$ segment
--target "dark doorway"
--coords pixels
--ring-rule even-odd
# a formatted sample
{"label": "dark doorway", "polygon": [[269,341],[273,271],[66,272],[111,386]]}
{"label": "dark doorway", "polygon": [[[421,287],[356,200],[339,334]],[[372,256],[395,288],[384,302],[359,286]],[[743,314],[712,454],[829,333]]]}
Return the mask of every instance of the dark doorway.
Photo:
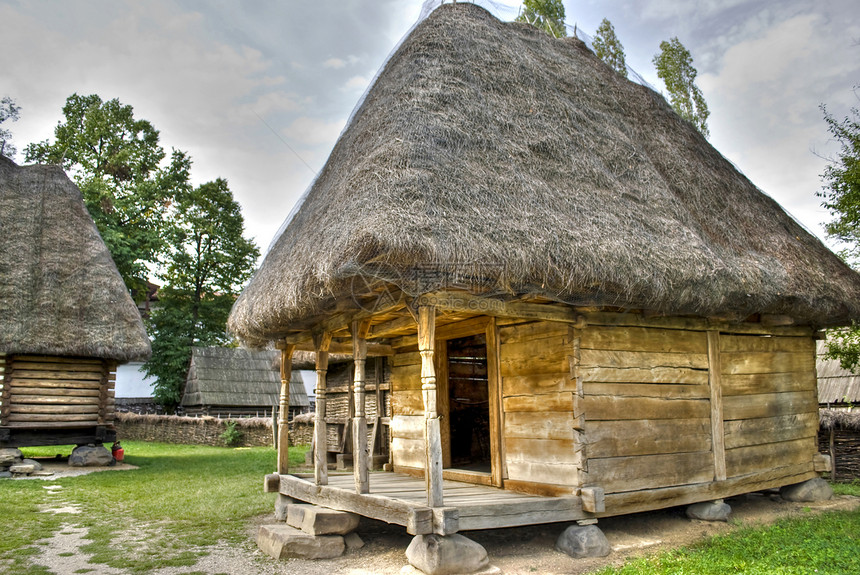
{"label": "dark doorway", "polygon": [[450,443],[450,462],[452,468],[489,473],[491,469],[490,417],[487,352],[486,337],[484,333],[473,336],[447,340],[447,359]]}

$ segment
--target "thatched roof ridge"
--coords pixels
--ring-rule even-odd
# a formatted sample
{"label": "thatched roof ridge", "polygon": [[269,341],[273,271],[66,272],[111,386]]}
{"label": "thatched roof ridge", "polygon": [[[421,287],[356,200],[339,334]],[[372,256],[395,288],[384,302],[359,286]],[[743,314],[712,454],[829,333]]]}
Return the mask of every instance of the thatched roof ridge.
{"label": "thatched roof ridge", "polygon": [[838,429],[860,431],[860,410],[854,409],[849,410],[843,409],[820,409],[819,413],[820,419],[820,429],[828,431]]}
{"label": "thatched roof ridge", "polygon": [[678,117],[661,96],[614,73],[577,39],[557,40],[531,26],[501,22],[478,6],[460,3],[442,5],[413,30],[380,74],[302,204],[235,305],[228,325],[235,334],[257,345],[279,336],[290,324],[329,309],[336,298],[349,296],[356,278],[381,278],[408,292],[445,288],[446,274],[434,285],[423,277],[419,287],[409,281],[415,267],[448,269],[466,264],[502,267],[496,286],[509,295],[532,294],[574,304],[617,306],[676,314],[715,315],[785,314],[817,326],[841,324],[860,317],[860,278],[732,166],[687,122]]}
{"label": "thatched roof ridge", "polygon": [[150,344],[137,309],[84,203],[80,192],[60,167],[41,165],[19,166],[0,155],[0,312],[0,354],[31,354],[111,358],[119,361],[144,360],[150,356]]}
{"label": "thatched roof ridge", "polygon": [[[192,357],[182,402],[182,406],[229,406],[270,407],[279,403],[280,388],[279,351],[255,351],[239,348],[211,347],[195,347],[192,351]],[[294,407],[306,407],[310,405],[301,374],[293,369],[290,382],[290,405]]]}

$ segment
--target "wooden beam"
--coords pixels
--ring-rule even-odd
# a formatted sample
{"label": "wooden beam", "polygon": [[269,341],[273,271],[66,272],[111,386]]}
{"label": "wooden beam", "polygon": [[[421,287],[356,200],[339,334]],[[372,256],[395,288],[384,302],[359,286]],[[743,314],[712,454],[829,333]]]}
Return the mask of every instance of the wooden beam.
{"label": "wooden beam", "polygon": [[654,317],[648,318],[639,313],[597,312],[581,312],[582,316],[588,325],[624,327],[653,327],[667,329],[677,329],[695,331],[715,331],[734,334],[794,336],[807,337],[813,335],[812,327],[798,326],[764,325],[759,323],[739,322],[731,322],[720,319],[711,318],[681,317]]}
{"label": "wooden beam", "polygon": [[289,471],[289,457],[288,453],[289,443],[289,426],[288,422],[290,399],[290,383],[292,368],[292,355],[294,350],[294,346],[290,344],[286,344],[281,351],[280,364],[280,377],[281,383],[279,399],[279,404],[277,454],[277,473],[286,475]]}
{"label": "wooden beam", "polygon": [[710,414],[713,456],[714,456],[714,480],[723,481],[727,479],[725,444],[725,435],[723,415],[722,388],[721,379],[720,336],[718,331],[707,331],[708,345],[709,373],[710,407]]}
{"label": "wooden beam", "polygon": [[425,294],[416,298],[414,305],[421,307],[434,307],[441,310],[452,311],[499,317],[511,317],[530,320],[560,321],[574,323],[580,321],[580,315],[574,307],[562,304],[541,304],[481,297],[465,292],[455,292],[442,291]]}
{"label": "wooden beam", "polygon": [[436,385],[436,378],[434,362],[435,334],[435,307],[425,305],[419,307],[418,322],[418,343],[421,360],[421,371],[422,393],[424,404],[425,430],[425,482],[428,506],[432,508],[444,506],[443,493],[441,431],[440,419],[437,408]]}
{"label": "wooden beam", "polygon": [[487,353],[489,409],[491,464],[491,474],[492,484],[502,488],[504,476],[504,439],[502,431],[504,427],[504,413],[502,409],[502,391],[500,353],[500,342],[499,329],[493,319],[485,327]]}
{"label": "wooden beam", "polygon": [[[377,344],[366,344],[368,357],[382,357],[394,355],[394,349],[391,345]],[[329,353],[334,354],[352,354],[353,350],[352,343],[331,342],[329,346]],[[307,342],[305,343],[296,344],[295,351],[315,351],[315,346],[311,343]]]}
{"label": "wooden beam", "polygon": [[303,479],[290,475],[280,477],[280,494],[333,509],[351,512],[390,523],[406,526],[408,533],[415,535],[433,533],[433,511],[427,507],[392,498],[370,494],[358,494],[334,487],[314,485]]}
{"label": "wooden beam", "polygon": [[316,485],[327,485],[328,481],[327,456],[327,437],[325,416],[326,408],[326,376],[328,368],[329,348],[332,336],[330,332],[322,332],[314,335],[314,344],[316,355],[316,371],[317,377],[316,400],[314,424],[314,460]]}
{"label": "wooden beam", "polygon": [[366,403],[365,394],[365,368],[367,353],[367,345],[366,338],[370,325],[368,320],[352,322],[350,329],[353,343],[354,377],[353,394],[354,398],[355,414],[353,420],[353,464],[356,493],[362,494],[369,493],[367,439]]}
{"label": "wooden beam", "polygon": [[405,315],[388,321],[372,326],[368,335],[368,339],[376,339],[383,338],[403,330],[411,330],[415,329],[416,322],[411,315]]}

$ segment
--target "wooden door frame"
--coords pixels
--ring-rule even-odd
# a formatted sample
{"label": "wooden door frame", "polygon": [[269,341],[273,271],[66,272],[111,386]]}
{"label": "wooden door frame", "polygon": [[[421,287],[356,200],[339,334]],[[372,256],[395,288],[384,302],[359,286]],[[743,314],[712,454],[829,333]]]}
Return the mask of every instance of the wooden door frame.
{"label": "wooden door frame", "polygon": [[[444,423],[441,430],[443,466],[443,478],[447,479],[503,487],[503,457],[502,414],[500,367],[500,348],[497,324],[494,317],[479,316],[451,324],[436,327],[435,364],[437,379],[437,401],[438,411],[443,417]],[[491,472],[488,474],[454,469],[450,469],[450,414],[448,368],[447,341],[481,334],[485,335],[487,354],[487,372],[489,407]]]}

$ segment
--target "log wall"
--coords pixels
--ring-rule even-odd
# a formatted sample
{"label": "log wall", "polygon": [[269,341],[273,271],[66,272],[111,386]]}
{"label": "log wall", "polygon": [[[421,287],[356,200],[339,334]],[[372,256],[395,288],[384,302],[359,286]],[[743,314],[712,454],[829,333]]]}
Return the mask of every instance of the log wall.
{"label": "log wall", "polygon": [[[718,329],[708,322],[667,318],[648,319],[636,314],[607,314],[594,324],[546,321],[505,321],[498,327],[503,477],[506,488],[546,494],[578,493],[581,488],[601,488],[606,495],[606,514],[626,513],[717,498],[798,482],[815,476],[816,433],[818,429],[814,340],[811,329],[747,324]],[[420,356],[406,347],[392,358],[392,449],[395,468],[422,468],[424,459],[423,408],[420,385]]]}
{"label": "log wall", "polygon": [[0,408],[0,427],[39,429],[102,426],[111,426],[114,420],[115,406],[114,391],[116,366],[115,362],[100,359],[18,355],[5,357],[2,397]]}
{"label": "log wall", "polygon": [[583,383],[587,472],[582,483],[602,487],[607,494],[712,481],[715,475],[711,430],[708,345],[706,333],[654,328],[590,326],[580,332],[579,372]]}
{"label": "log wall", "polygon": [[815,341],[808,337],[780,337],[720,334],[720,354],[727,474],[728,478],[780,470],[788,475],[813,471],[812,459],[817,450],[818,414],[817,385],[815,373]]}

